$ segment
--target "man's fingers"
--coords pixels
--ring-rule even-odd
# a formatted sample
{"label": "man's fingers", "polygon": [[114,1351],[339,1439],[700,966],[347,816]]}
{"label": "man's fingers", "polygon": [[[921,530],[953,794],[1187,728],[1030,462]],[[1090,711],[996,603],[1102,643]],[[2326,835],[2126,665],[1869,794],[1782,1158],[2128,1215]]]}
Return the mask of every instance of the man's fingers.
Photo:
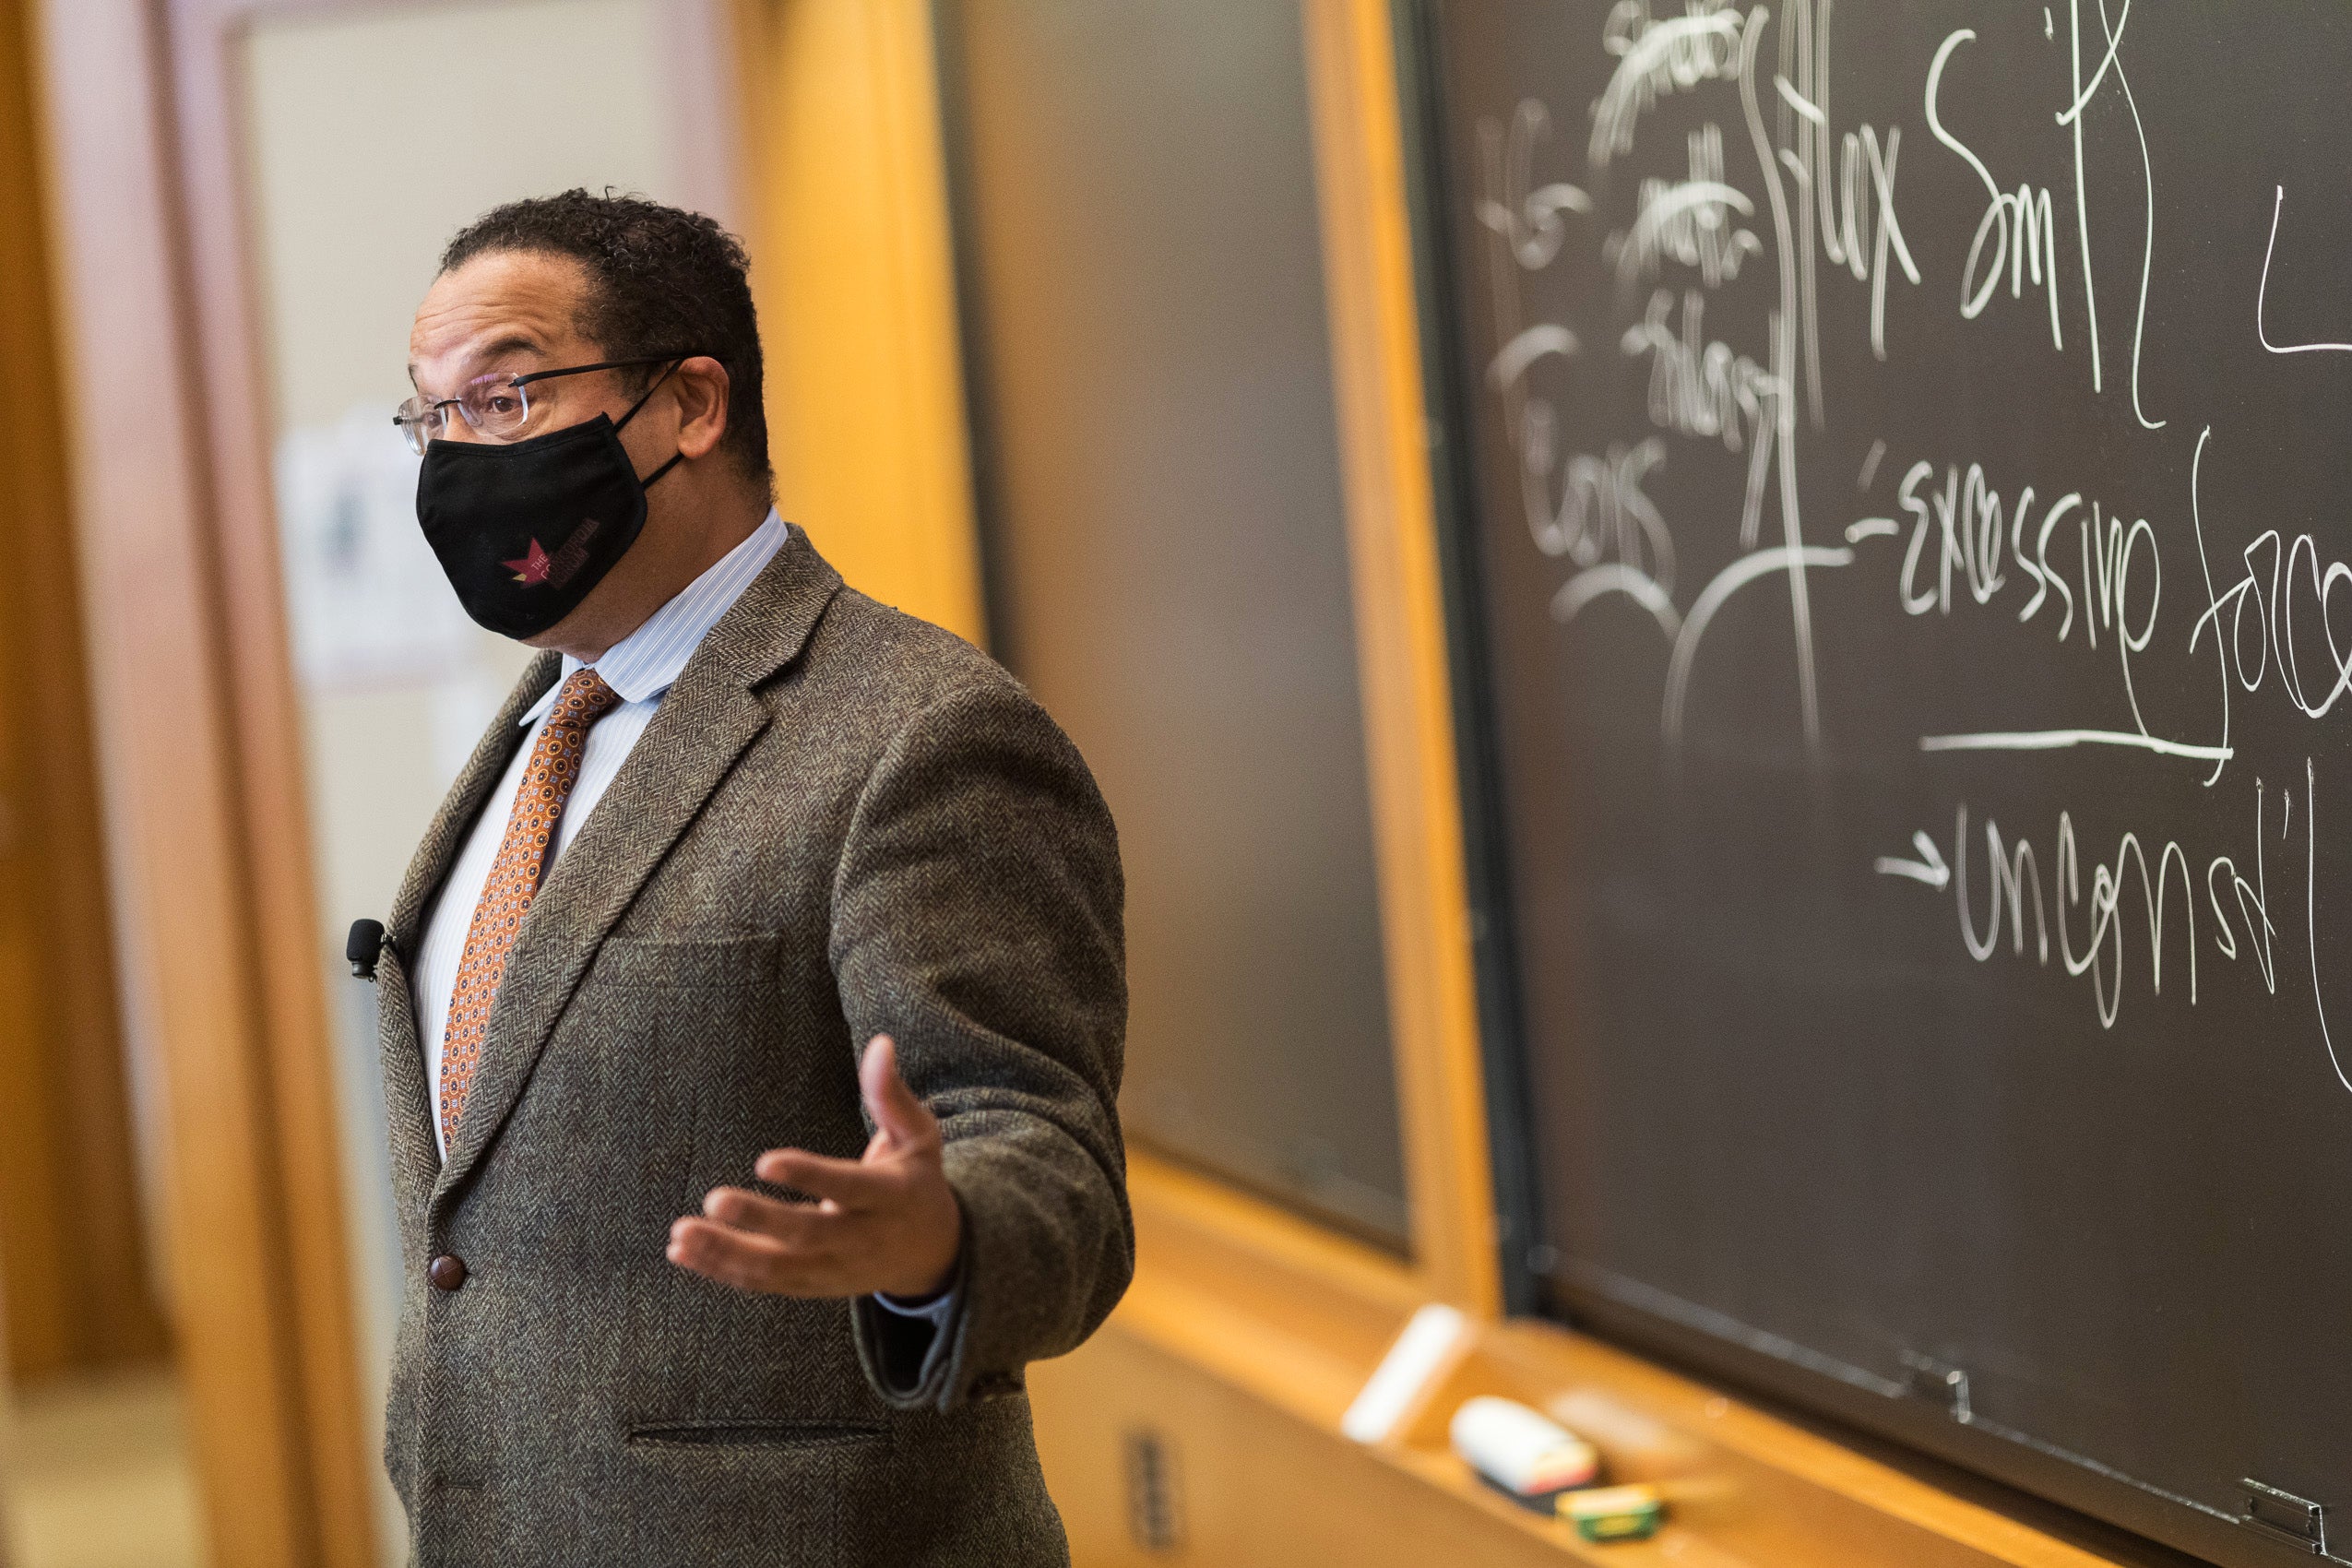
{"label": "man's fingers", "polygon": [[870,1116],[896,1146],[907,1147],[936,1135],[937,1123],[907,1086],[897,1070],[895,1043],[888,1035],[876,1035],[869,1044],[860,1072],[861,1094]]}
{"label": "man's fingers", "polygon": [[816,1206],[786,1203],[739,1188],[719,1187],[705,1194],[703,1215],[725,1227],[757,1233],[792,1246],[803,1244],[821,1230],[829,1215]]}
{"label": "man's fingers", "polygon": [[726,1284],[746,1290],[773,1291],[779,1289],[789,1258],[789,1250],[775,1240],[689,1217],[673,1223],[665,1253],[671,1262]]}
{"label": "man's fingers", "polygon": [[[866,1209],[885,1196],[895,1180],[862,1162],[826,1158],[797,1149],[768,1150],[755,1164],[755,1172],[761,1180],[830,1200],[846,1209]],[[869,1145],[868,1158],[887,1150]]]}
{"label": "man's fingers", "polygon": [[794,1246],[773,1238],[696,1217],[685,1217],[673,1223],[664,1254],[671,1263],[729,1286],[747,1291],[815,1296],[840,1295],[838,1257],[829,1246]]}
{"label": "man's fingers", "polygon": [[920,1295],[951,1274],[958,1235],[956,1200],[944,1177],[939,1123],[898,1075],[894,1040],[874,1036],[860,1065],[861,1095],[876,1128],[860,1160],[835,1158],[797,1148],[769,1149],[754,1163],[756,1177],[817,1201],[785,1201],[738,1186],[715,1187],[705,1197],[702,1215],[682,1217],[672,1226],[665,1253],[673,1264],[740,1289],[806,1297],[857,1295],[879,1289]]}

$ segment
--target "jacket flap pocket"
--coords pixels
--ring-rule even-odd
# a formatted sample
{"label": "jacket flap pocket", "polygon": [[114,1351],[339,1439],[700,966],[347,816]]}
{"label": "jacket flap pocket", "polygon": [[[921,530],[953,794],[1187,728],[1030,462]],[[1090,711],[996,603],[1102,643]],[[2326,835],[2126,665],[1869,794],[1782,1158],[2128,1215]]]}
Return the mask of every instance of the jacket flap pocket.
{"label": "jacket flap pocket", "polygon": [[887,1426],[880,1420],[837,1420],[713,1417],[642,1422],[629,1426],[625,1442],[633,1447],[808,1447],[874,1443],[886,1437]]}

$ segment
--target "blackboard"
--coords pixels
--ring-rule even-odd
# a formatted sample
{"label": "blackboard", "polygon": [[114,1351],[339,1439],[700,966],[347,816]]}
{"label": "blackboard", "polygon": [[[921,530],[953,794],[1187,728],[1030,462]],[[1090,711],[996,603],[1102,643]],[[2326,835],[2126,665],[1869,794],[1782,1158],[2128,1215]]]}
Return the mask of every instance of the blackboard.
{"label": "blackboard", "polygon": [[1431,150],[1468,534],[1463,608],[1475,621],[1508,985],[1537,1232],[1517,1254],[1545,1309],[1668,1350],[2211,1559],[2239,1564],[2352,1556],[2352,8],[2340,4],[1905,3],[1445,0],[1420,17],[1435,103]]}
{"label": "blackboard", "polygon": [[1087,757],[1117,820],[1125,871],[1131,1013],[1123,1118],[1134,1141],[1398,1251],[1408,1222],[1314,187],[1303,40],[1296,6],[1256,0],[960,0],[941,5],[963,296],[992,648],[1069,731]]}

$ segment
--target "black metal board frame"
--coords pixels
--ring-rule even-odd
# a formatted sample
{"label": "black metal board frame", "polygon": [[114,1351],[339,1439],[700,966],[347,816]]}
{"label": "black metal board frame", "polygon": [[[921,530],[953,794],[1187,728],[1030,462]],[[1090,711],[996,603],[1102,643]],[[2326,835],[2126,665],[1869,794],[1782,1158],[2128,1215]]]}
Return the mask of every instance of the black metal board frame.
{"label": "black metal board frame", "polygon": [[1535,1133],[1510,891],[1511,875],[1483,593],[1479,483],[1468,411],[1478,381],[1467,367],[1451,253],[1442,0],[1391,0],[1408,167],[1433,476],[1448,634],[1503,1296],[1508,1312],[1546,1316],[1953,1464],[2085,1515],[2089,1533],[2114,1526],[2230,1568],[2271,1568],[2314,1560],[2352,1563],[2352,1521],[2309,1521],[2317,1538],[2299,1538],[2299,1500],[2251,1484],[2243,1513],[2233,1516],[2003,1429],[1987,1429],[1968,1409],[1966,1380],[1945,1383],[1935,1367],[1919,1367],[1914,1386],[1893,1397],[1820,1357],[1678,1301],[1638,1306],[1621,1295],[1557,1281],[1539,1223],[1540,1185],[1533,1169]]}

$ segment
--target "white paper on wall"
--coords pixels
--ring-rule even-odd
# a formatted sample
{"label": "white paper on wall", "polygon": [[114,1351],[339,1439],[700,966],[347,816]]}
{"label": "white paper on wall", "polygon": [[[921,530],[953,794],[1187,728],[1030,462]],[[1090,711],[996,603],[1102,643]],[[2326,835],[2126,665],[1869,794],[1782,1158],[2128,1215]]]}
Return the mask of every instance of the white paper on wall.
{"label": "white paper on wall", "polygon": [[335,424],[291,429],[280,437],[275,457],[284,584],[295,666],[303,686],[314,691],[434,681],[469,671],[479,634],[460,606],[416,521],[414,500],[420,462],[393,425],[389,407],[356,406]]}

